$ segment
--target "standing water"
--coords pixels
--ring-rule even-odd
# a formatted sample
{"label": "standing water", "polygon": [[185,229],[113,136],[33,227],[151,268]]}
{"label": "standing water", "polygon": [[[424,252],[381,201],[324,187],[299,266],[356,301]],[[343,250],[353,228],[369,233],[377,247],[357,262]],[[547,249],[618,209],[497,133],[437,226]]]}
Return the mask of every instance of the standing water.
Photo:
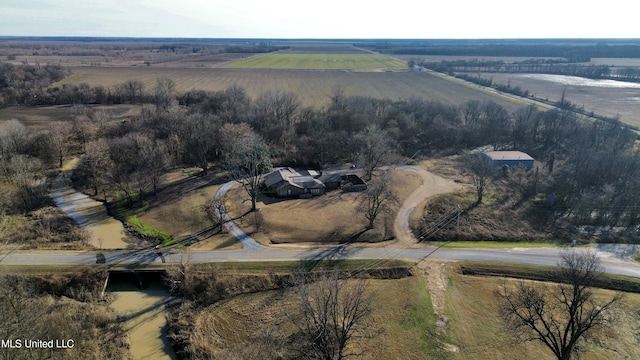
{"label": "standing water", "polygon": [[112,273],[107,291],[116,298],[110,306],[115,313],[125,321],[125,327],[129,335],[130,351],[133,359],[148,359],[156,360],[167,359],[178,359],[166,335],[167,322],[166,317],[166,307],[177,301],[176,298],[172,297],[163,285],[161,279],[148,275],[141,275],[131,272],[124,274],[116,275]]}
{"label": "standing water", "polygon": [[124,241],[126,237],[122,223],[108,215],[106,208],[103,203],[94,200],[86,195],[75,190],[71,185],[70,177],[72,170],[76,167],[79,160],[76,158],[66,163],[63,168],[62,171],[54,181],[50,191],[50,195],[58,207],[70,217],[82,228],[88,231],[90,235],[89,243],[97,249],[126,249],[128,244]]}

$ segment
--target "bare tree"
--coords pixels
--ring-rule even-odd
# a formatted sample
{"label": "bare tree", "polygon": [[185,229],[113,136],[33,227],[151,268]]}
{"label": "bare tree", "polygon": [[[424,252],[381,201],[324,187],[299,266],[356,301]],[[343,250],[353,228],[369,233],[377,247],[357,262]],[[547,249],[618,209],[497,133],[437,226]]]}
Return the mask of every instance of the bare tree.
{"label": "bare tree", "polygon": [[[226,124],[221,131],[221,138],[228,139],[224,145],[223,151],[225,165],[231,176],[243,186],[250,198],[251,202],[251,211],[256,211],[256,200],[259,193],[263,175],[271,171],[272,167],[269,150],[267,146],[261,138],[257,135],[245,124]],[[236,135],[233,138],[228,136],[232,134]]]}
{"label": "bare tree", "polygon": [[252,124],[258,133],[271,143],[277,145],[281,148],[287,151],[289,143],[293,137],[295,121],[300,102],[294,93],[278,91],[270,91],[261,94],[255,102],[255,118]]}
{"label": "bare tree", "polygon": [[365,175],[366,181],[371,180],[373,173],[377,167],[381,165],[392,151],[392,148],[390,142],[390,136],[376,125],[369,125],[364,130],[357,134],[356,138],[359,142]]}
{"label": "bare tree", "polygon": [[240,121],[241,114],[243,114],[249,107],[250,103],[250,99],[245,90],[245,89],[238,85],[232,85],[224,91],[224,98],[219,115],[224,123],[236,123]]}
{"label": "bare tree", "polygon": [[108,184],[108,175],[112,167],[114,166],[109,155],[109,146],[106,139],[102,138],[102,139],[92,141],[87,143],[85,147],[85,153],[79,166],[79,170],[82,171],[85,177],[87,185],[93,189],[95,197],[102,189],[104,197],[104,201],[107,201],[106,194],[106,188]]}
{"label": "bare tree", "polygon": [[364,278],[348,280],[343,278],[338,269],[328,274],[319,275],[302,272],[294,274],[294,289],[299,305],[300,312],[299,316],[292,316],[292,320],[298,328],[301,339],[299,350],[303,358],[329,360],[342,359],[362,354],[353,352],[354,348],[349,346],[358,340],[363,334],[365,320],[372,312],[374,295],[368,288],[368,283]]}
{"label": "bare tree", "polygon": [[214,226],[218,226],[221,234],[224,228],[224,221],[227,213],[225,206],[225,198],[223,197],[221,198],[215,198],[203,205],[202,209],[210,220]]}
{"label": "bare tree", "polygon": [[6,162],[14,155],[18,153],[22,153],[28,145],[29,141],[28,141],[30,133],[27,127],[17,120],[15,119],[10,119],[0,129],[0,157]]}
{"label": "bare tree", "polygon": [[184,148],[186,160],[191,163],[195,163],[199,165],[205,175],[207,174],[209,161],[216,141],[216,130],[219,125],[219,120],[216,116],[205,115],[198,113],[194,113],[184,118],[182,124],[181,133],[182,143]]}
{"label": "bare tree", "polygon": [[52,122],[49,129],[50,141],[55,158],[58,160],[58,166],[62,169],[64,157],[68,154],[71,146],[71,141],[73,134],[73,124],[70,122],[62,121]]}
{"label": "bare tree", "polygon": [[132,103],[137,103],[141,101],[144,93],[144,84],[139,80],[128,80],[122,85],[128,99]]}
{"label": "bare tree", "polygon": [[151,185],[154,195],[157,195],[161,176],[164,174],[167,164],[166,146],[159,140],[155,140],[147,138],[139,144],[140,148],[138,162],[139,173],[143,182]]}
{"label": "bare tree", "polygon": [[42,168],[42,164],[39,159],[30,157],[26,155],[17,155],[12,157],[7,168],[7,180],[17,188],[20,199],[21,197],[22,205],[24,210],[29,210],[33,209],[47,200],[47,190],[45,176],[38,175]]}
{"label": "bare tree", "polygon": [[557,285],[555,290],[522,281],[514,288],[504,284],[496,294],[500,304],[500,314],[511,332],[522,342],[535,340],[541,342],[551,350],[558,360],[569,360],[577,350],[576,344],[582,339],[593,334],[594,330],[607,326],[610,320],[610,312],[622,297],[619,293],[609,300],[598,303],[591,289],[602,275],[599,258],[592,252],[578,253],[574,251],[564,252],[556,276],[562,283]]}
{"label": "bare tree", "polygon": [[[139,153],[141,148],[141,144],[148,141],[148,136],[138,133],[131,133],[121,137],[113,138],[108,140],[108,151],[112,166],[111,166],[107,175],[110,182],[114,187],[125,195],[129,208],[133,205],[135,196],[141,194],[141,188],[144,188],[146,183],[139,173]],[[135,194],[137,189],[140,194]]]}
{"label": "bare tree", "polygon": [[153,92],[153,101],[155,105],[157,110],[167,110],[171,105],[174,101],[174,97],[175,83],[172,79],[164,77],[156,79],[156,85]]}
{"label": "bare tree", "polygon": [[[11,339],[21,339],[47,339],[47,324],[43,322],[54,309],[52,305],[47,304],[37,297],[25,290],[25,286],[19,281],[19,278],[7,276],[6,274],[0,274],[0,318],[2,318],[2,322],[0,322],[0,335],[4,341]],[[20,351],[14,348],[2,346],[0,349],[0,358],[5,359],[16,359],[20,358],[27,359],[46,358],[48,351],[35,348],[28,353],[20,353]]]}
{"label": "bare tree", "polygon": [[471,172],[472,182],[476,190],[477,199],[475,204],[478,205],[482,203],[485,192],[489,184],[491,176],[493,175],[493,170],[489,162],[476,154],[470,154],[465,160],[466,166]]}
{"label": "bare tree", "polygon": [[368,229],[374,229],[374,223],[378,216],[386,211],[396,200],[393,194],[390,190],[389,185],[391,180],[388,173],[386,173],[367,184],[367,189],[363,192],[363,196],[361,199],[360,207],[368,221]]}

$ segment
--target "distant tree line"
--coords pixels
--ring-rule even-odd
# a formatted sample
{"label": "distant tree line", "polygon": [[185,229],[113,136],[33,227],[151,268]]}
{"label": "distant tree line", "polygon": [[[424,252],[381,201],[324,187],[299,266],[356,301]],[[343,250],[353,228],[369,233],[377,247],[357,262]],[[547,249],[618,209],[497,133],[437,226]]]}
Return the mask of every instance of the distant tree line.
{"label": "distant tree line", "polygon": [[418,62],[421,66],[436,71],[445,73],[472,72],[513,73],[539,73],[583,77],[593,79],[607,79],[612,77],[621,78],[618,74],[613,72],[610,66],[604,65],[582,65],[567,61],[541,62],[530,61],[509,63],[502,61],[455,60],[457,61],[426,62],[422,61]]}
{"label": "distant tree line", "polygon": [[490,41],[457,41],[443,41],[409,41],[404,43],[392,41],[359,43],[354,45],[383,53],[395,54],[420,55],[467,56],[493,56],[528,57],[565,58],[572,62],[588,62],[592,58],[640,58],[640,48],[635,44],[612,43],[608,44],[590,44],[577,42],[561,44],[557,43],[539,44],[515,40],[520,43],[495,44]]}
{"label": "distant tree line", "polygon": [[191,39],[184,41],[179,41],[164,39],[144,39],[138,40],[129,38],[125,39],[111,38],[57,38],[19,38],[3,44],[3,48],[10,49],[9,53],[14,54],[36,56],[109,56],[135,51],[149,51],[168,52],[184,54],[200,54],[204,55],[221,53],[225,52],[260,53],[287,49],[288,45],[276,45],[269,41],[252,41],[254,42],[220,39],[215,40],[205,39]]}

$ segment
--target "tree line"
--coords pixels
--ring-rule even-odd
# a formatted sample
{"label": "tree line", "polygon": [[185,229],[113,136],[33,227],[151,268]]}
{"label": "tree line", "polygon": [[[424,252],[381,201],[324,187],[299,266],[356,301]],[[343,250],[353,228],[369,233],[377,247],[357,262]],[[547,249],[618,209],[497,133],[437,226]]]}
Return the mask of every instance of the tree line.
{"label": "tree line", "polygon": [[442,40],[434,39],[432,40],[393,40],[362,42],[354,44],[355,46],[370,49],[382,53],[416,55],[469,56],[495,56],[565,58],[573,62],[589,62],[591,58],[640,58],[640,50],[634,42],[623,39],[614,39],[602,40],[584,39],[558,40],[520,39],[508,41],[502,40]]}
{"label": "tree line", "polygon": [[638,77],[634,68],[613,68],[607,65],[584,65],[566,60],[562,61],[535,61],[507,62],[499,60],[495,61],[471,60],[461,60],[451,61],[445,60],[438,62],[430,62],[414,58],[413,63],[435,71],[451,74],[463,72],[521,73],[536,73],[571,76],[582,77],[592,79],[614,79],[624,81],[633,81]]}

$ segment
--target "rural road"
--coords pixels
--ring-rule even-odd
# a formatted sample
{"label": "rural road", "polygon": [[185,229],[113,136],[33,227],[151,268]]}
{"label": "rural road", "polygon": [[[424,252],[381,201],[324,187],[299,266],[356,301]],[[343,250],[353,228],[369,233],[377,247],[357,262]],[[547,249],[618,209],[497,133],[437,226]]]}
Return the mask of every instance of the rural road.
{"label": "rural road", "polygon": [[[190,263],[224,262],[277,261],[287,261],[353,259],[369,260],[372,265],[383,265],[387,259],[404,259],[414,261],[425,259],[490,261],[552,266],[558,264],[563,249],[559,248],[468,249],[448,249],[429,246],[411,249],[390,247],[382,248],[362,248],[354,246],[343,246],[335,248],[294,249],[269,249],[261,251],[241,250],[211,251],[194,251],[188,253]],[[134,251],[90,252],[47,252],[17,251],[0,255],[0,265],[94,265],[103,260],[106,264],[128,266],[134,265],[171,264],[180,264],[185,256],[184,252],[171,250],[160,254],[150,249]],[[639,250],[638,245],[602,245],[595,248],[574,248],[575,251],[595,251],[600,257],[603,268],[606,273],[625,275],[640,278],[640,265],[628,260],[628,255]]]}

